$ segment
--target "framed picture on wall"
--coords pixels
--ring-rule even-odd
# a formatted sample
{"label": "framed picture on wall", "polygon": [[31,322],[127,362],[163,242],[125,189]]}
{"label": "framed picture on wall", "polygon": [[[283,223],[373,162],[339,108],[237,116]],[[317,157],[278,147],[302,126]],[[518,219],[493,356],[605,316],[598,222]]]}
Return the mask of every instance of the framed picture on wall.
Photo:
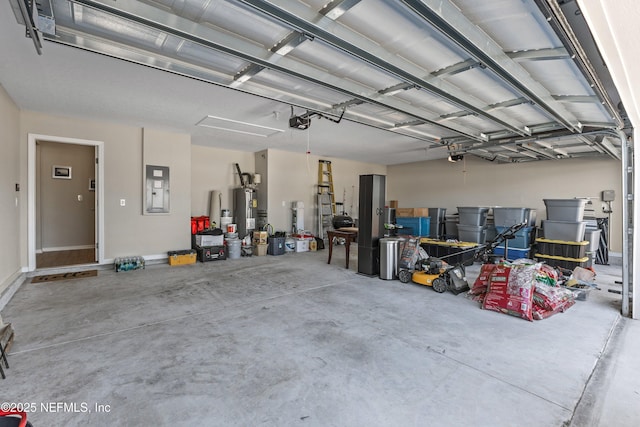
{"label": "framed picture on wall", "polygon": [[89,182],[89,191],[95,191],[95,179],[90,179]]}
{"label": "framed picture on wall", "polygon": [[72,179],[72,168],[69,166],[62,166],[54,165],[52,168],[52,177],[56,179]]}

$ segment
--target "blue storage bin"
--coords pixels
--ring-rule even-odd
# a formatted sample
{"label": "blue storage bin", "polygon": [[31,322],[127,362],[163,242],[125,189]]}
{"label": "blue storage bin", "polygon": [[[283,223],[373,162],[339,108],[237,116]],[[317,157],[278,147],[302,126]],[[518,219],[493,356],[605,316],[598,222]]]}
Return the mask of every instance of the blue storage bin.
{"label": "blue storage bin", "polygon": [[[507,260],[511,261],[516,259],[523,258],[530,258],[529,253],[530,255],[530,248],[521,248],[513,247],[509,244],[507,248],[508,253],[507,254]],[[493,251],[494,255],[503,256],[505,250],[504,246],[496,246]]]}
{"label": "blue storage bin", "polygon": [[[512,246],[518,248],[527,248],[531,246],[531,238],[533,227],[524,227],[515,233],[515,238],[508,240],[508,246],[510,247]],[[510,227],[496,226],[497,233],[502,233]]]}
{"label": "blue storage bin", "polygon": [[401,225],[403,228],[398,229],[398,234],[404,235],[423,236],[429,236],[430,230],[430,217],[396,217],[396,225]]}

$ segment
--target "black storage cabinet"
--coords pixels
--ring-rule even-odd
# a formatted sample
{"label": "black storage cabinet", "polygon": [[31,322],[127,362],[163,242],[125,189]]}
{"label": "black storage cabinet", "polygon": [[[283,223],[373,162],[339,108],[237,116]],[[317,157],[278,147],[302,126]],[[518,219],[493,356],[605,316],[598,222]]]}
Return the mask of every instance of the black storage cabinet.
{"label": "black storage cabinet", "polygon": [[360,175],[359,180],[359,206],[358,229],[358,273],[371,276],[379,275],[379,240],[384,234],[384,215],[386,176],[382,175]]}

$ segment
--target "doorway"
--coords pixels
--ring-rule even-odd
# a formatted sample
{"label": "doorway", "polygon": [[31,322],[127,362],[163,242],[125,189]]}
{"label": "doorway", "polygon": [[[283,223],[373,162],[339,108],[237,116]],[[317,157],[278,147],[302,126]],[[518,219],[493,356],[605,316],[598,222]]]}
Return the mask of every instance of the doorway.
{"label": "doorway", "polygon": [[103,258],[103,249],[101,243],[103,239],[102,209],[103,189],[103,169],[100,161],[103,156],[103,144],[99,141],[82,140],[51,136],[29,134],[29,175],[28,180],[29,218],[28,222],[29,240],[28,250],[29,270],[75,265],[100,263]]}

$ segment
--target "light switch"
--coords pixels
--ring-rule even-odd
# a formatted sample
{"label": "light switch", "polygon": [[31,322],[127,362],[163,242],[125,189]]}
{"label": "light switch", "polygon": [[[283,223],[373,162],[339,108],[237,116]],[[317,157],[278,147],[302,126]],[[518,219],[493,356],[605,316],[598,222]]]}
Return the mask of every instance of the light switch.
{"label": "light switch", "polygon": [[120,206],[126,206],[126,200],[124,199],[120,199]]}
{"label": "light switch", "polygon": [[78,196],[77,194],[77,198],[78,202],[82,202],[83,200],[83,195],[79,194]]}

